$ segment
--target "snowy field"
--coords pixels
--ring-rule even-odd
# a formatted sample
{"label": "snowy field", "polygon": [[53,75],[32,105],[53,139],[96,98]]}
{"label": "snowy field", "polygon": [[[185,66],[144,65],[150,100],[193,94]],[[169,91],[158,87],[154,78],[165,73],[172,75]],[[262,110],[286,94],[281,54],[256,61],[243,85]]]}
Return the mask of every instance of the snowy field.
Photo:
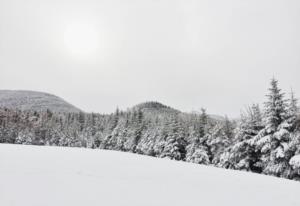
{"label": "snowy field", "polygon": [[300,206],[299,194],[300,188],[300,183],[282,179],[236,171],[232,171],[199,165],[154,158],[121,152],[72,148],[47,147],[0,144],[0,206],[97,206],[101,205],[106,206],[193,206],[197,205],[210,206],[257,206],[261,205],[270,206]]}

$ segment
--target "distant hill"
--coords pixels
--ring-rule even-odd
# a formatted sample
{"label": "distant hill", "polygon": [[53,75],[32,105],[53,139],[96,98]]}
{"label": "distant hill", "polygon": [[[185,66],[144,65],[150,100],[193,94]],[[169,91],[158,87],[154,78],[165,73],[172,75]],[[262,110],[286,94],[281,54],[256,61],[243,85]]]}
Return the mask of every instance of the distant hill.
{"label": "distant hill", "polygon": [[[178,114],[183,118],[191,118],[192,113],[193,114],[200,115],[200,112],[182,112],[169,106],[163,104],[159,102],[153,101],[151,101],[147,102],[141,103],[131,108],[133,109],[131,110],[140,109],[147,115],[154,116],[162,116],[169,115]],[[218,121],[224,121],[225,118],[221,116],[217,115],[212,115],[208,114],[211,120]]]}
{"label": "distant hill", "polygon": [[33,91],[13,90],[0,90],[0,107],[4,108],[3,107],[11,109],[29,110],[38,111],[44,110],[48,109],[54,112],[80,112],[81,110],[72,105],[61,98],[51,94],[40,92]]}
{"label": "distant hill", "polygon": [[154,101],[151,101],[147,102],[141,103],[133,107],[133,109],[140,109],[145,113],[163,113],[180,113],[180,111],[170,107],[158,102]]}
{"label": "distant hill", "polygon": [[[0,108],[27,110],[39,111],[48,109],[54,112],[73,112],[77,113],[81,111],[80,109],[74,106],[63,99],[57,96],[47,93],[34,91],[18,90],[0,90]],[[181,112],[181,111],[156,101],[147,101],[133,106],[130,110],[135,110],[140,109],[145,114],[152,117],[157,116],[162,116],[162,117],[170,115],[179,114],[184,117],[185,116],[190,116],[192,113]],[[222,121],[225,118],[220,116],[214,115],[208,115],[213,119]],[[196,112],[191,112],[195,114],[201,114]]]}

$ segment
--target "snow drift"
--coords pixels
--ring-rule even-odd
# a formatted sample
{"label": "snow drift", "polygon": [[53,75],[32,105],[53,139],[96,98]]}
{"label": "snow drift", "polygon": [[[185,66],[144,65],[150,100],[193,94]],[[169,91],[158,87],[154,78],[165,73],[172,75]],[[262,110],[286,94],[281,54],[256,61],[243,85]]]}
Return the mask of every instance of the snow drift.
{"label": "snow drift", "polygon": [[270,205],[275,206],[283,205],[287,206],[300,205],[300,200],[299,196],[300,186],[298,182],[266,176],[236,171],[227,170],[187,163],[155,158],[127,153],[102,150],[94,150],[78,148],[48,147],[0,144],[0,206],[75,206],[79,205],[92,206],[96,205],[115,206],[120,205],[141,206],[159,206],[163,205],[182,206],[196,205],[215,206],[251,206]]}

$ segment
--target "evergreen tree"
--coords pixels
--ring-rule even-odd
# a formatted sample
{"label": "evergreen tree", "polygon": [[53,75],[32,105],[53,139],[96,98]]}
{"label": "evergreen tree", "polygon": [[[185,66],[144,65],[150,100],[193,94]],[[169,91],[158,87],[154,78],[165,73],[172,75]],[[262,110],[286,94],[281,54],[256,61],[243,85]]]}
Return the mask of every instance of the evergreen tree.
{"label": "evergreen tree", "polygon": [[85,113],[81,112],[80,111],[78,119],[80,126],[80,130],[82,131],[85,125],[84,126],[85,122]]}
{"label": "evergreen tree", "polygon": [[208,154],[208,149],[204,143],[204,137],[199,137],[197,133],[198,132],[193,131],[190,137],[192,139],[192,143],[190,143],[187,147],[186,157],[186,161],[189,162],[200,164],[209,164],[210,162]]}
{"label": "evergreen tree", "polygon": [[288,162],[292,154],[289,148],[290,134],[287,129],[287,121],[286,121],[288,117],[286,100],[284,99],[284,95],[278,87],[278,81],[272,78],[271,82],[271,86],[269,89],[268,100],[265,104],[265,128],[250,142],[254,143],[257,152],[260,156],[260,160],[257,164],[258,167],[261,167],[263,173],[272,175],[276,176],[280,176],[287,170],[289,170],[289,166]]}
{"label": "evergreen tree", "polygon": [[233,129],[233,124],[226,116],[224,121],[222,121],[218,122],[211,130],[207,137],[207,143],[209,150],[208,152],[210,160],[213,164],[218,165],[221,159],[220,159],[222,154],[231,143],[233,140],[233,133],[234,127]]}
{"label": "evergreen tree", "polygon": [[274,133],[277,129],[280,124],[287,118],[287,114],[286,101],[284,98],[284,93],[282,93],[278,86],[278,82],[274,77],[271,81],[271,86],[269,89],[268,100],[265,104],[265,113],[266,129],[269,134]]}
{"label": "evergreen tree", "polygon": [[295,92],[291,91],[291,95],[289,100],[287,112],[287,122],[289,125],[289,129],[291,132],[296,129],[297,124],[296,126],[298,116],[299,114],[298,100],[299,99],[295,98],[294,93]]}
{"label": "evergreen tree", "polygon": [[258,134],[261,129],[263,128],[261,114],[259,106],[254,104],[247,109],[246,113],[241,115],[241,120],[236,130],[236,134],[234,140],[234,144],[228,147],[225,152],[221,156],[221,160],[218,166],[226,168],[242,170],[257,172],[261,172],[260,168],[257,167],[256,164],[258,161],[259,156],[257,154],[253,145],[249,142],[254,136]]}
{"label": "evergreen tree", "polygon": [[231,138],[232,140],[234,133],[233,135],[234,128],[233,124],[226,115],[225,117],[225,122],[224,120],[223,130],[224,134],[226,137],[226,138],[230,140]]}
{"label": "evergreen tree", "polygon": [[201,108],[200,122],[199,125],[199,134],[201,137],[205,137],[203,136],[205,135],[207,131],[206,130],[208,122],[208,117],[206,113],[206,110],[203,108]]}
{"label": "evergreen tree", "polygon": [[178,116],[179,115],[175,115],[174,117],[173,115],[171,122],[169,126],[169,131],[166,138],[164,148],[160,156],[162,158],[166,158],[178,160],[184,160],[185,158],[186,151],[185,146],[186,148],[186,142],[184,136],[184,132],[182,126],[179,121]]}
{"label": "evergreen tree", "polygon": [[187,146],[186,161],[199,164],[209,164],[210,162],[209,158],[208,151],[209,150],[206,143],[206,139],[205,135],[207,131],[208,117],[206,113],[206,110],[202,108],[201,111],[200,120],[199,124],[196,124],[193,129],[189,137],[190,141],[191,141],[189,145]]}

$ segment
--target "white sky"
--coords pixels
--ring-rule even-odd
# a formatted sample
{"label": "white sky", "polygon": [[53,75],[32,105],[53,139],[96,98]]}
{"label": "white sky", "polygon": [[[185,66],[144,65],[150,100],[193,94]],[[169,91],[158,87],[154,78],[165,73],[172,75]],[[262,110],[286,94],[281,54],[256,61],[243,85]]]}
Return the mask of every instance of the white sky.
{"label": "white sky", "polygon": [[[197,110],[204,106],[211,113],[236,117],[247,104],[264,101],[270,78],[274,76],[278,78],[283,89],[288,92],[291,86],[300,97],[300,0],[201,0],[146,0],[125,1],[109,0],[105,1],[97,0],[0,0],[0,89],[20,89],[44,91],[55,94],[84,110],[105,113],[114,111],[118,105],[122,110],[147,100],[155,100],[184,111]],[[95,41],[95,47],[90,53],[74,54],[66,44],[66,34],[71,25],[89,25],[77,28],[92,29],[98,37]],[[68,34],[67,39],[73,37]]]}

